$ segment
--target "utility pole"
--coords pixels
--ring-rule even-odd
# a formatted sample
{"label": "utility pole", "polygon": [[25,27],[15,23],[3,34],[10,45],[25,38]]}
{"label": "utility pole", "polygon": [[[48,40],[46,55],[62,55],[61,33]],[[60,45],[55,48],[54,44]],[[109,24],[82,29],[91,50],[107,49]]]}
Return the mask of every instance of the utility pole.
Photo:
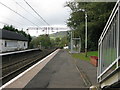
{"label": "utility pole", "polygon": [[86,13],[85,9],[81,9],[78,11],[81,11],[85,13],[85,57],[87,57],[87,11]]}
{"label": "utility pole", "polygon": [[73,46],[72,35],[72,30],[71,32],[71,54],[73,51]]}
{"label": "utility pole", "polygon": [[87,58],[87,12],[85,12],[85,55]]}
{"label": "utility pole", "polygon": [[81,51],[81,38],[79,36],[79,54]]}

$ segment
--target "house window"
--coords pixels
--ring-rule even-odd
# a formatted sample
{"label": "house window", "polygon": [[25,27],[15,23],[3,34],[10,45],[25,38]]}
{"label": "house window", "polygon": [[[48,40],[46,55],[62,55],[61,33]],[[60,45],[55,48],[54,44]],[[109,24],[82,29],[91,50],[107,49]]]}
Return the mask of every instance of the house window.
{"label": "house window", "polygon": [[5,47],[7,47],[7,42],[5,40]]}
{"label": "house window", "polygon": [[7,41],[6,43],[6,47],[17,47],[17,43],[18,45],[17,41]]}
{"label": "house window", "polygon": [[25,43],[24,41],[24,45],[25,47]]}

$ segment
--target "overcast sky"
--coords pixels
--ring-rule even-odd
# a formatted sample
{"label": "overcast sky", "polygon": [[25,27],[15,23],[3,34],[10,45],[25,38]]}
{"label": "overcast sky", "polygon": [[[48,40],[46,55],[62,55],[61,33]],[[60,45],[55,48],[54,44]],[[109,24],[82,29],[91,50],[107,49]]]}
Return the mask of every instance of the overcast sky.
{"label": "overcast sky", "polygon": [[[4,6],[0,4],[0,12],[1,10],[0,17],[0,28],[2,28],[4,24],[7,24],[15,26],[17,28],[23,29],[22,28],[25,30],[29,27],[36,27],[35,25],[42,27],[47,26],[42,20],[42,19],[35,14],[31,8],[26,4],[24,0],[0,0],[0,2],[4,4],[12,9],[23,16],[29,20],[27,20],[21,17]],[[26,0],[44,19],[50,24],[50,26],[67,27],[66,22],[66,21],[69,17],[70,11],[70,9],[66,7],[64,7],[66,1],[71,1],[69,0]],[[46,33],[39,30],[37,34],[37,31],[35,30],[30,30],[29,33],[33,36],[38,36],[40,34],[44,34]],[[32,22],[29,22],[30,21]],[[32,24],[33,23],[35,24]]]}

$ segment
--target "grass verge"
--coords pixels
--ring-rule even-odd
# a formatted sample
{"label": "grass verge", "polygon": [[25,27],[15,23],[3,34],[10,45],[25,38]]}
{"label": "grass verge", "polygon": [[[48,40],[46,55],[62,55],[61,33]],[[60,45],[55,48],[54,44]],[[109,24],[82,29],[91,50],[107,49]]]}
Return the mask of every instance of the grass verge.
{"label": "grass verge", "polygon": [[98,56],[98,51],[90,51],[88,52],[87,53],[87,57],[85,57],[85,53],[77,53],[71,54],[73,57],[77,59],[89,61],[91,59],[88,57],[93,56]]}

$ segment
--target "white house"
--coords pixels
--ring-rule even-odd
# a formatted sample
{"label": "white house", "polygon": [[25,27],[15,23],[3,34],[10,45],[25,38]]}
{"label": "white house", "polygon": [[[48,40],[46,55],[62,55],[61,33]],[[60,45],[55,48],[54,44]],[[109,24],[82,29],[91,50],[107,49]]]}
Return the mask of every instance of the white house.
{"label": "white house", "polygon": [[6,30],[1,30],[0,28],[0,52],[5,52],[10,51],[21,50],[29,48],[28,47],[28,40],[24,35],[20,34],[10,31]]}

